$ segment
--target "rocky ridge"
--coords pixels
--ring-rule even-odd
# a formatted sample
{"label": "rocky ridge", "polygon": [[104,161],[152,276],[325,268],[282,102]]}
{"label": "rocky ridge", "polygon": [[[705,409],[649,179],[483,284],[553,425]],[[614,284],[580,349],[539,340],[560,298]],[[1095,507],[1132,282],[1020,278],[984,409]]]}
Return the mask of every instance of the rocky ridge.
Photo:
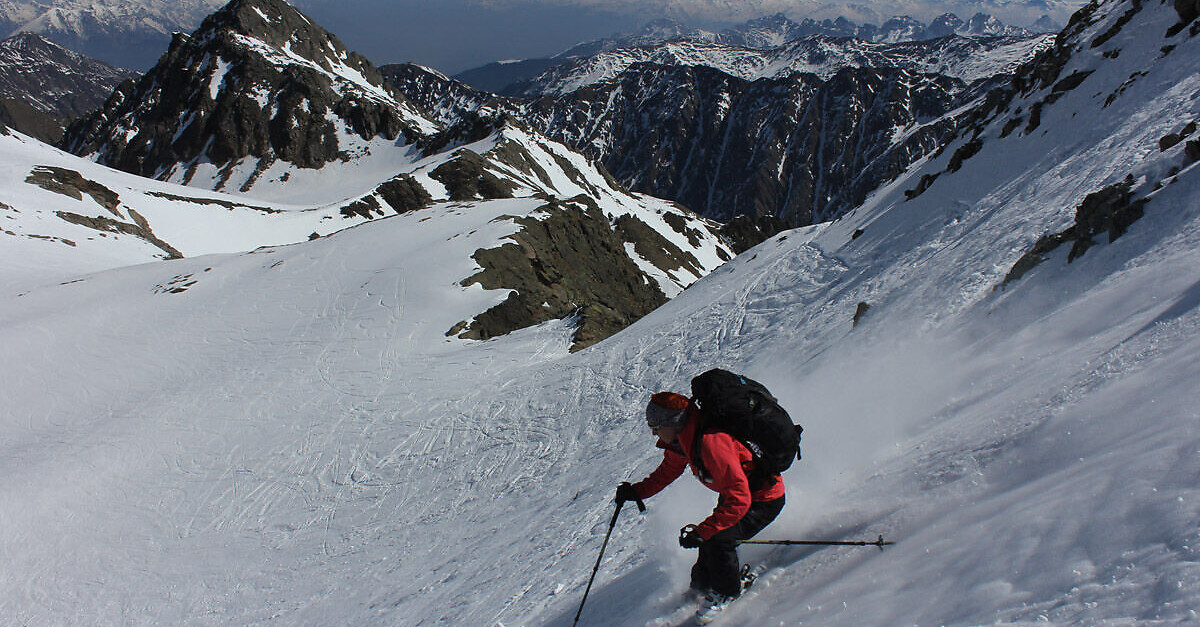
{"label": "rocky ridge", "polygon": [[[475,116],[509,115],[600,162],[629,189],[677,201],[707,217],[724,222],[746,215],[755,223],[770,215],[793,227],[836,218],[926,154],[936,150],[958,125],[954,113],[1051,42],[1049,38],[983,42],[960,37],[919,44],[876,45],[814,37],[788,45],[792,60],[822,58],[821,75],[770,64],[762,54],[743,48],[737,50],[753,61],[742,72],[728,63],[717,69],[702,63],[638,62],[613,71],[612,77],[584,84],[556,97],[505,97],[476,90],[420,66],[384,66],[385,78],[444,123]],[[949,70],[952,58],[970,59],[974,69]],[[828,44],[848,52],[835,59],[818,49]],[[938,69],[961,74],[965,79],[930,71],[935,57]],[[604,54],[644,53],[651,59],[653,48]],[[977,46],[997,56],[980,60]],[[707,45],[697,49],[726,51],[732,48]],[[679,50],[686,44],[666,44],[663,49]],[[777,73],[766,77],[766,67]]]}

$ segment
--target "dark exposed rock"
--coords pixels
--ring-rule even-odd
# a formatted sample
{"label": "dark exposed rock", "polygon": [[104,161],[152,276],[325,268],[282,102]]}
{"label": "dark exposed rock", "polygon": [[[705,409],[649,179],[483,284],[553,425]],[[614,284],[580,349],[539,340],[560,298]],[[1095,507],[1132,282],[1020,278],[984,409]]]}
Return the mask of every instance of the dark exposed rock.
{"label": "dark exposed rock", "polygon": [[689,243],[693,246],[698,246],[700,241],[701,235],[696,229],[689,228],[687,218],[680,214],[666,212],[662,217],[674,231],[688,237]]}
{"label": "dark exposed rock", "polygon": [[485,117],[473,112],[469,112],[461,119],[436,134],[419,139],[418,144],[423,154],[428,155],[440,153],[455,145],[463,145],[473,143],[489,137],[509,121],[503,116],[496,118]]}
{"label": "dark exposed rock", "polygon": [[376,190],[380,197],[399,214],[417,210],[426,206],[431,203],[433,199],[427,191],[409,175],[400,175],[380,185]]}
{"label": "dark exposed rock", "polygon": [[1109,244],[1124,234],[1130,226],[1144,215],[1144,206],[1150,200],[1146,198],[1135,198],[1132,189],[1135,180],[1130,177],[1120,183],[1114,184],[1086,196],[1076,212],[1075,224],[1063,232],[1045,236],[1038,240],[1030,250],[1018,260],[1003,281],[1001,288],[1019,279],[1046,259],[1046,255],[1069,242],[1073,244],[1067,258],[1069,263],[1083,255],[1095,242],[1093,238],[1106,233]]}
{"label": "dark exposed rock", "polygon": [[274,214],[281,213],[281,210],[269,207],[260,206],[247,204],[218,199],[189,197],[158,191],[147,191],[146,195],[181,202],[185,202],[204,205],[212,205],[219,206],[229,209],[243,208],[257,211],[268,214]]}
{"label": "dark exposed rock", "polygon": [[67,122],[92,111],[101,105],[116,86],[124,80],[136,76],[135,72],[115,67],[73,52],[39,35],[31,33],[19,33],[0,42],[0,98],[16,100],[57,121],[58,136]]}
{"label": "dark exposed rock", "polygon": [[958,171],[966,160],[977,154],[983,148],[983,141],[979,138],[974,138],[955,151],[951,158],[947,167],[947,171],[952,172]]}
{"label": "dark exposed rock", "polygon": [[1167,36],[1173,36],[1179,32],[1189,24],[1196,20],[1200,13],[1200,0],[1174,0],[1174,8],[1180,18],[1179,24],[1171,29],[1175,32],[1169,32]]}
{"label": "dark exposed rock", "polygon": [[[633,190],[675,200],[708,217],[726,222],[737,215],[776,215],[793,227],[836,217],[933,148],[950,129],[948,124],[922,127],[899,145],[892,145],[892,130],[940,117],[955,103],[954,92],[963,86],[950,79],[918,77],[873,70],[845,70],[826,82],[810,75],[747,82],[711,69],[649,66],[624,74],[616,84],[598,86],[594,93],[578,92],[550,103],[551,108],[535,110],[528,117],[536,127],[602,161],[618,180]],[[587,127],[554,126],[569,110],[590,111]]]}
{"label": "dark exposed rock", "polygon": [[720,232],[735,253],[739,254],[757,245],[790,227],[781,219],[770,215],[755,217],[741,215],[736,216],[722,227]]}
{"label": "dark exposed rock", "polygon": [[1134,199],[1132,191],[1134,180],[1130,177],[1121,183],[1115,184],[1087,196],[1077,211],[1075,234],[1080,241],[1090,239],[1101,234],[1107,234],[1110,244],[1126,232],[1127,228],[1143,216],[1143,207],[1148,199]]}
{"label": "dark exposed rock", "polygon": [[872,307],[866,302],[859,302],[852,319],[852,327],[857,327],[862,320],[867,314]]}
{"label": "dark exposed rock", "polygon": [[1093,48],[1101,46],[1119,33],[1124,27],[1142,8],[1142,4],[1141,0],[1132,0],[1130,9],[1125,12],[1121,17],[1116,20],[1111,28],[1096,38],[1091,45]]}
{"label": "dark exposed rock", "polygon": [[381,206],[378,201],[374,196],[368,196],[357,200],[341,208],[339,212],[341,215],[348,218],[356,215],[368,220],[384,215]]}
{"label": "dark exposed rock", "polygon": [[635,253],[661,269],[669,272],[680,270],[688,272],[698,277],[703,276],[704,272],[701,265],[693,254],[685,252],[660,234],[643,221],[631,215],[627,214],[619,217],[614,225],[618,236],[622,241],[634,244]]}
{"label": "dark exposed rock", "polygon": [[906,200],[910,200],[919,196],[929,189],[941,174],[940,173],[928,174],[923,175],[915,188],[905,191]]}
{"label": "dark exposed rock", "polygon": [[487,169],[488,163],[479,154],[467,149],[460,149],[456,154],[454,159],[439,166],[430,173],[430,177],[444,184],[451,200],[461,201],[468,200],[512,198],[516,185],[510,181],[502,179]]}
{"label": "dark exposed rock", "polygon": [[1200,140],[1192,140],[1187,142],[1184,148],[1185,162],[1185,166],[1200,161]]}
{"label": "dark exposed rock", "polygon": [[50,144],[54,144],[61,139],[63,132],[63,123],[58,119],[33,107],[24,101],[5,98],[0,98],[0,122],[24,134]]}
{"label": "dark exposed rock", "polygon": [[103,185],[85,178],[78,172],[62,168],[50,166],[38,166],[32,170],[31,174],[26,178],[26,182],[35,185],[52,192],[62,194],[80,200],[86,195],[119,218],[124,217],[116,210],[120,204],[119,195]]}
{"label": "dark exposed rock", "polygon": [[[896,69],[847,69],[826,81],[810,74],[746,82],[710,68],[643,64],[633,66],[612,82],[593,85],[562,97],[522,99],[483,93],[414,65],[388,66],[386,75],[411,99],[432,111],[444,122],[467,120],[477,111],[516,116],[532,128],[599,161],[626,188],[677,201],[710,218],[727,221],[738,215],[781,217],[790,227],[835,217],[936,147],[954,128],[954,120],[939,120],[968,96],[969,87],[956,79],[929,75],[919,76]],[[894,144],[895,128],[914,128]]]}
{"label": "dark exposed rock", "polygon": [[1006,124],[1002,130],[1001,134],[1001,138],[1007,137],[1023,123],[1023,118],[1018,116],[1010,120]]}
{"label": "dark exposed rock", "polygon": [[1179,135],[1175,133],[1170,133],[1159,139],[1159,148],[1160,152],[1164,152],[1177,145],[1182,142],[1183,138]]}
{"label": "dark exposed rock", "polygon": [[123,233],[138,237],[154,245],[166,253],[165,259],[180,259],[184,256],[177,250],[154,235],[145,219],[134,211],[129,211],[134,223],[125,222],[101,216],[85,216],[59,210],[56,215],[65,221],[92,229],[101,232]]}
{"label": "dark exposed rock", "polygon": [[1063,79],[1055,84],[1052,89],[1052,94],[1062,92],[1070,91],[1078,87],[1088,77],[1095,71],[1078,71]]}
{"label": "dark exposed rock", "polygon": [[509,238],[511,242],[497,248],[478,250],[473,257],[484,270],[464,281],[463,285],[479,284],[485,288],[514,290],[506,300],[468,322],[459,323],[447,334],[472,339],[487,339],[550,320],[575,317],[578,325],[572,350],[585,348],[613,334],[665,302],[666,298],[656,285],[649,281],[624,251],[624,244],[611,228],[602,211],[588,199],[580,197],[564,203],[551,202],[539,210],[548,217],[516,219],[522,230]]}
{"label": "dark exposed rock", "polygon": [[1071,240],[1074,235],[1074,227],[1062,233],[1044,236],[1037,241],[1032,248],[1019,259],[1003,280],[1002,287],[1021,278],[1038,265],[1045,261],[1047,255],[1067,241]]}

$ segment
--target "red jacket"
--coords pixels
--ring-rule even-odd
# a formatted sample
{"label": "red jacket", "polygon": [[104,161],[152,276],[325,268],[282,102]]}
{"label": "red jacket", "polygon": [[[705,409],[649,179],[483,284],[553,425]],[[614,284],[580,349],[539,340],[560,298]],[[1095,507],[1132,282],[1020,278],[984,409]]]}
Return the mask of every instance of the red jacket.
{"label": "red jacket", "polygon": [[690,406],[687,422],[675,443],[658,442],[658,447],[664,449],[663,462],[646,478],[633,486],[642,499],[655,495],[679,477],[688,466],[703,484],[721,495],[713,514],[698,525],[696,531],[705,540],[737,523],[748,511],[752,502],[763,502],[777,499],[785,495],[786,488],[780,475],[775,475],[775,481],[756,492],[751,493],[747,476],[754,466],[750,451],[730,435],[720,432],[704,433],[701,446],[702,462],[709,477],[701,477],[696,466],[692,461],[696,427],[698,423],[698,411]]}

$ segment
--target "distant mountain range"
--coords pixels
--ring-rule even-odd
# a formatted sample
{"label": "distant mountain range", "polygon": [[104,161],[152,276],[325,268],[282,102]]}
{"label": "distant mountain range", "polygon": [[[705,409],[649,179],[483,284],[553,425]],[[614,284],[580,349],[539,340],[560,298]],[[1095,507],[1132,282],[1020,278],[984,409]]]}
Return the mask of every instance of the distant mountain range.
{"label": "distant mountain range", "polygon": [[71,51],[39,35],[28,33],[21,33],[0,42],[0,119],[13,128],[52,143],[58,142],[67,123],[99,107],[121,81],[137,76],[135,72],[112,66]]}
{"label": "distant mountain range", "polygon": [[880,25],[856,23],[844,17],[820,20],[808,18],[796,22],[781,12],[717,31],[692,28],[676,20],[661,19],[650,22],[638,32],[582,43],[549,58],[495,62],[454,75],[455,79],[486,91],[514,95],[521,92],[519,85],[557,66],[571,64],[609,51],[659,47],[668,42],[721,45],[756,50],[778,49],[792,42],[816,35],[832,38],[852,38],[875,43],[896,43],[922,41],[956,35],[973,38],[1022,37],[1057,31],[1061,26],[1046,16],[1030,28],[1012,27],[987,14],[978,13],[966,21],[949,12],[937,17],[928,24],[907,16],[892,17]]}
{"label": "distant mountain range", "polygon": [[74,51],[124,67],[144,70],[158,58],[173,32],[192,29],[205,16],[224,4],[226,0],[0,0],[0,37],[21,32],[31,32],[40,34]]}

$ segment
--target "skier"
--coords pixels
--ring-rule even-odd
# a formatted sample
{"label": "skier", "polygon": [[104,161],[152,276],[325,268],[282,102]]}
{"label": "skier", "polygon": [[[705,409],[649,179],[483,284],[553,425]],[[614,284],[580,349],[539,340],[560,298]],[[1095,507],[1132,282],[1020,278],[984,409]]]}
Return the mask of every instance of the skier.
{"label": "skier", "polygon": [[736,549],[738,542],[753,537],[777,517],[785,504],[785,487],[781,476],[776,474],[768,478],[762,486],[752,492],[749,477],[754,465],[752,453],[726,432],[704,432],[700,440],[696,438],[702,410],[685,396],[670,392],[653,394],[646,408],[646,419],[652,433],[658,438],[657,447],[664,449],[663,461],[649,476],[635,484],[621,483],[616,490],[616,503],[650,498],[678,478],[688,466],[703,484],[719,494],[717,505],[712,514],[698,525],[688,525],[681,529],[679,543],[685,549],[698,549],[698,558],[691,572],[691,589],[705,597],[696,615],[699,624],[707,624],[743,592],[743,578]]}

